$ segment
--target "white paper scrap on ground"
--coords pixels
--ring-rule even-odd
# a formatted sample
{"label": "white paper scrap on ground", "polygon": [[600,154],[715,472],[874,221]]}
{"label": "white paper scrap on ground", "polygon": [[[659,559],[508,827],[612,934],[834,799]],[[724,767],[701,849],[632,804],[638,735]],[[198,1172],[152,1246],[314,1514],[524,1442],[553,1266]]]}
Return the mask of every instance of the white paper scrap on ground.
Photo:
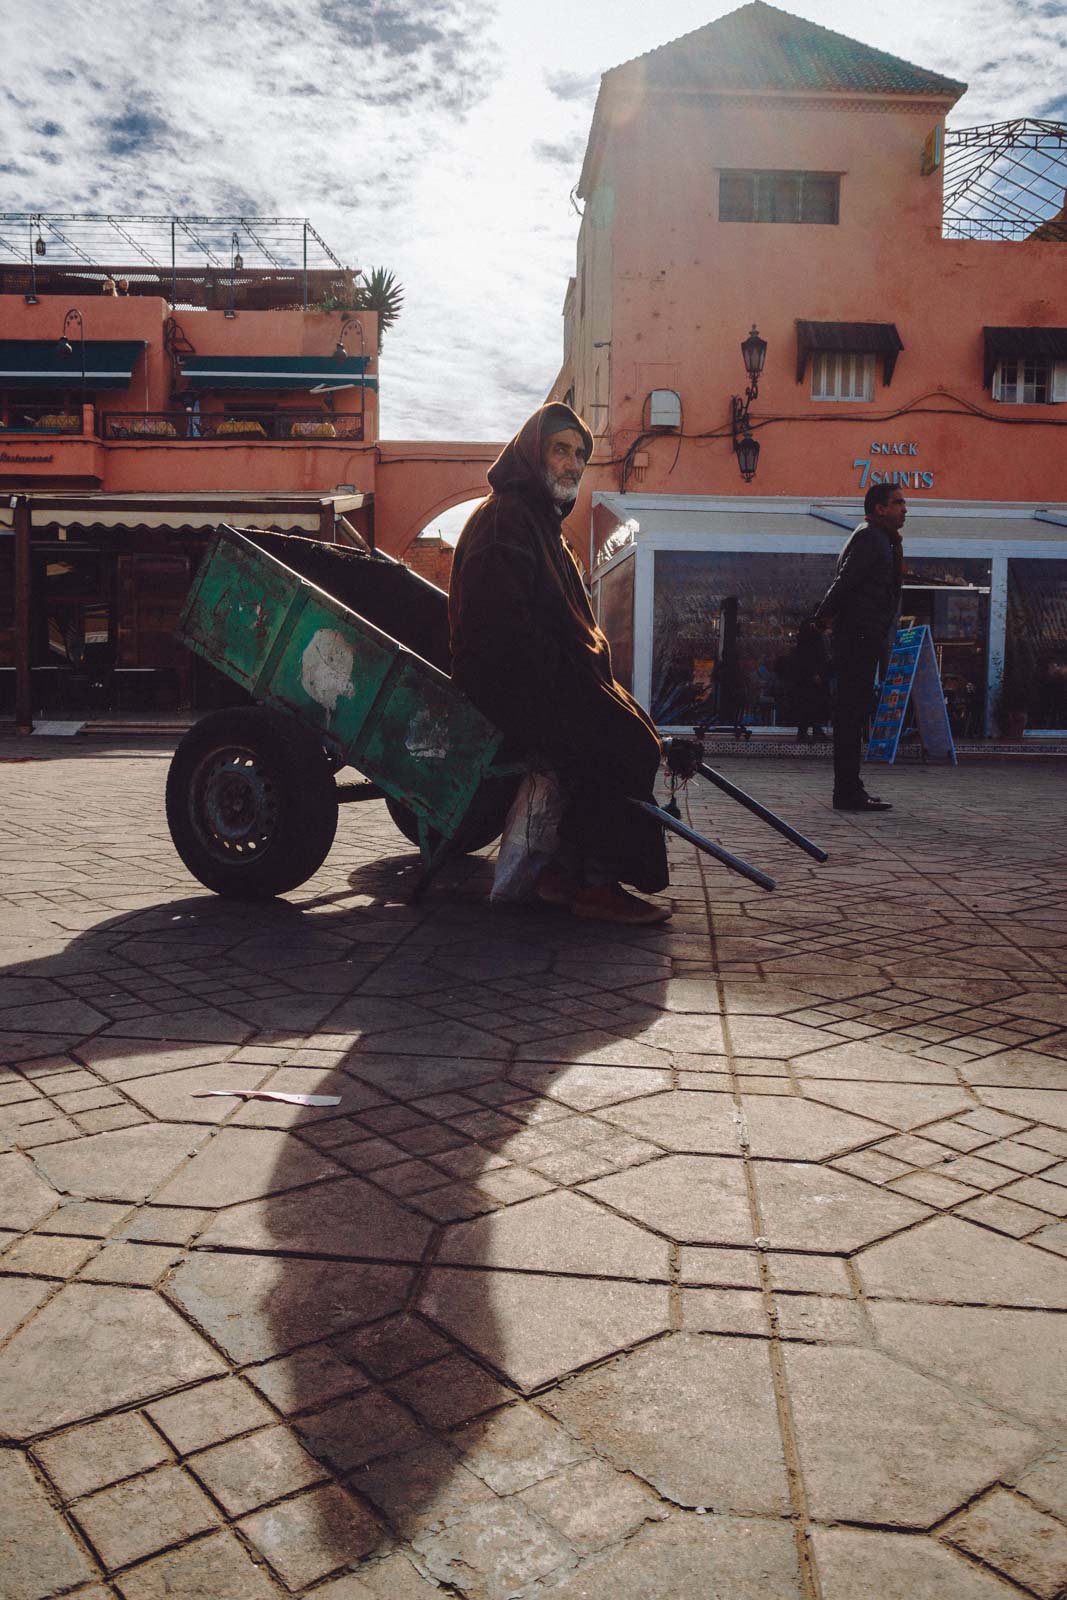
{"label": "white paper scrap on ground", "polygon": [[341,1096],[289,1093],[265,1090],[244,1089],[214,1090],[193,1092],[192,1097],[200,1098],[217,1096],[267,1100],[302,1106],[312,1107],[335,1106],[341,1103]]}

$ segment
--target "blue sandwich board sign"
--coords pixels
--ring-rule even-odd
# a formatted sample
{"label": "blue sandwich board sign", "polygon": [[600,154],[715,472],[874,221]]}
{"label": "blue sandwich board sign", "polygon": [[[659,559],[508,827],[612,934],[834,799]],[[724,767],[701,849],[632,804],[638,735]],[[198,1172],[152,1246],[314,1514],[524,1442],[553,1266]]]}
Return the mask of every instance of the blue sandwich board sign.
{"label": "blue sandwich board sign", "polygon": [[866,760],[893,763],[903,726],[906,710],[910,697],[924,755],[948,759],[955,763],[957,759],[932,639],[928,626],[898,629],[881,690],[881,694],[866,754]]}

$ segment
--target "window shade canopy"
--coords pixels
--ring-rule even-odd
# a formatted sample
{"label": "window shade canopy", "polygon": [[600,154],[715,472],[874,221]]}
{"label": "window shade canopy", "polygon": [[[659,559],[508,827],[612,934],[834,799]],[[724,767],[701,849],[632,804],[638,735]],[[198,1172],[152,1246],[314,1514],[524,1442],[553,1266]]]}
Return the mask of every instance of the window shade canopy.
{"label": "window shade canopy", "polygon": [[808,360],[813,352],[876,354],[883,357],[883,380],[886,387],[890,384],[898,355],[904,347],[895,325],[869,322],[814,322],[797,319],[797,383],[803,382]]}

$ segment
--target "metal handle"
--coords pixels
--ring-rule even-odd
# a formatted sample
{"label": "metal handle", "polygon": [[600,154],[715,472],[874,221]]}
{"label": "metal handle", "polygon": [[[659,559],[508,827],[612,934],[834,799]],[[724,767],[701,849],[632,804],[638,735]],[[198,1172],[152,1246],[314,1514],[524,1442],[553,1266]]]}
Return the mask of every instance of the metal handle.
{"label": "metal handle", "polygon": [[776,887],[776,882],[766,874],[702,836],[655,804],[630,797],[630,803],[652,817],[664,826],[761,888],[772,892]]}

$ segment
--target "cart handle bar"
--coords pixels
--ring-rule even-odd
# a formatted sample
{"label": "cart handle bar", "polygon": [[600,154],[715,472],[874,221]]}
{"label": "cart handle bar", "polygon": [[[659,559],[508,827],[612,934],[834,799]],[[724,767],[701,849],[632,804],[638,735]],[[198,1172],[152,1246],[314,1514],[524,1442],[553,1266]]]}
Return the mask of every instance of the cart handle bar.
{"label": "cart handle bar", "polygon": [[653,803],[629,797],[630,803],[652,817],[664,826],[761,888],[770,891],[776,888],[775,880],[743,860],[710,841]]}
{"label": "cart handle bar", "polygon": [[828,861],[828,853],[805,837],[770,810],[702,761],[698,767],[699,774],[763,821],[789,841],[818,862]]}

